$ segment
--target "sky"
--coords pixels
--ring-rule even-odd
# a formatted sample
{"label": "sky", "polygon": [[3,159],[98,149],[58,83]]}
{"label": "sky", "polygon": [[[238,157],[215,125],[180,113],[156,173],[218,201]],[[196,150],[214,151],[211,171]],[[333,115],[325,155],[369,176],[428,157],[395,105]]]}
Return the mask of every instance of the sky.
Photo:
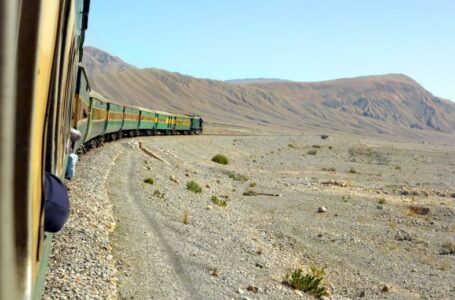
{"label": "sky", "polygon": [[275,78],[306,82],[367,75],[402,73],[410,76],[435,95],[455,101],[455,0],[241,0],[163,0],[91,0],[89,23],[85,44],[99,48],[119,57],[129,63],[142,68],[153,67],[198,77],[222,80],[250,78]]}

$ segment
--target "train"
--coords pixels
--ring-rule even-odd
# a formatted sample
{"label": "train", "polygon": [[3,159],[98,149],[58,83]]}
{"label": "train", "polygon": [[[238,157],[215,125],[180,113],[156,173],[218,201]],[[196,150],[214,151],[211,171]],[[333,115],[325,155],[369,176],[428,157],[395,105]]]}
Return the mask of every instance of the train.
{"label": "train", "polygon": [[203,132],[203,119],[197,115],[186,115],[153,110],[136,106],[120,104],[107,98],[99,93],[91,90],[88,78],[83,66],[79,66],[76,88],[76,104],[72,121],[72,127],[76,129],[80,132],[82,138],[73,145],[73,152],[82,153],[91,148],[101,145],[106,141],[110,141],[125,137],[157,135],[166,135],[181,134],[185,135],[200,134]]}
{"label": "train", "polygon": [[[140,107],[119,104],[91,90],[85,71],[82,66],[83,46],[88,23],[90,0],[35,0],[31,1],[0,1],[0,198],[0,299],[41,299],[48,257],[52,247],[53,234],[44,231],[45,209],[44,184],[47,173],[63,180],[70,152],[83,152],[87,149],[101,145],[106,141],[128,136],[163,134],[193,134],[202,133],[203,121],[199,116],[168,113]],[[70,144],[71,128],[80,131],[81,139]]]}

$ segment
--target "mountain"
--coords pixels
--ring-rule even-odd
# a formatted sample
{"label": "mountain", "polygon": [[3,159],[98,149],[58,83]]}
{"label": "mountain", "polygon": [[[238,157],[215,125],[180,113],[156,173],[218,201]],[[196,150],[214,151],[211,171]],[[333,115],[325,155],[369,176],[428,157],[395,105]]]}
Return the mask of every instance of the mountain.
{"label": "mountain", "polygon": [[243,79],[240,79],[226,80],[223,82],[234,84],[243,84],[262,83],[283,82],[291,82],[288,80],[279,79],[273,78],[247,78]]}
{"label": "mountain", "polygon": [[353,132],[398,135],[419,138],[423,133],[440,132],[455,134],[455,103],[434,96],[411,78],[402,74],[393,74],[342,79],[319,82],[306,83],[269,79],[252,79],[228,82],[197,78],[153,68],[140,69],[126,63],[120,59],[96,48],[86,48],[83,60],[89,74],[89,79],[93,88],[109,98],[122,102],[160,110],[185,113],[198,113],[210,122],[235,126],[258,127],[265,129],[287,131],[299,131],[306,128],[323,128]]}
{"label": "mountain", "polygon": [[83,60],[84,66],[88,73],[103,73],[115,71],[120,71],[131,68],[136,68],[131,65],[126,63],[119,58],[111,55],[105,52],[93,47],[84,47]]}

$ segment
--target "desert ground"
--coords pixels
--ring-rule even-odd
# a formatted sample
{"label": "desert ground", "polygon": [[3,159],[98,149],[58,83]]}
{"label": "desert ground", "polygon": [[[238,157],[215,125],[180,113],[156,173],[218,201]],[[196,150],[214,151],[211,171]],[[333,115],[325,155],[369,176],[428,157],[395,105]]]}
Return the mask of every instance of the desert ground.
{"label": "desert ground", "polygon": [[[207,129],[205,135],[140,137],[109,143],[84,155],[78,166],[78,178],[68,183],[72,199],[72,215],[64,230],[56,235],[45,292],[45,299],[64,297],[138,299],[313,299],[313,296],[294,290],[282,283],[286,275],[299,268],[309,274],[312,267],[325,269],[323,283],[330,299],[455,299],[455,151],[452,146],[413,142],[384,141],[376,138],[314,130],[293,134],[266,134],[245,130],[228,130],[220,127]],[[224,154],[230,162],[224,165],[210,161],[215,154]],[[199,194],[186,189],[189,181],[194,181],[203,189]],[[223,207],[212,202],[212,195],[227,204]],[[252,196],[243,195],[247,191],[254,191]],[[140,141],[144,150],[137,148]]]}

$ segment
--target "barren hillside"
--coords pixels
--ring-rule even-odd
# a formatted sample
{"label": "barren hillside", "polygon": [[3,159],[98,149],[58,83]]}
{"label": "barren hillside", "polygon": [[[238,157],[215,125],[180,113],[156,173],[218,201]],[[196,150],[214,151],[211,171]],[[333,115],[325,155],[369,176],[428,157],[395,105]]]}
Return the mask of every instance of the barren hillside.
{"label": "barren hillside", "polygon": [[353,78],[311,83],[261,79],[257,80],[236,80],[227,82],[196,78],[153,68],[140,69],[130,65],[98,49],[89,47],[84,50],[84,62],[88,70],[92,87],[106,96],[121,102],[168,111],[200,114],[209,122],[261,128],[273,130],[299,130],[310,127],[361,133],[397,135],[418,139],[429,136],[441,133],[451,133],[446,138],[452,137],[455,130],[455,103],[434,96],[412,79],[402,74],[394,74]]}

